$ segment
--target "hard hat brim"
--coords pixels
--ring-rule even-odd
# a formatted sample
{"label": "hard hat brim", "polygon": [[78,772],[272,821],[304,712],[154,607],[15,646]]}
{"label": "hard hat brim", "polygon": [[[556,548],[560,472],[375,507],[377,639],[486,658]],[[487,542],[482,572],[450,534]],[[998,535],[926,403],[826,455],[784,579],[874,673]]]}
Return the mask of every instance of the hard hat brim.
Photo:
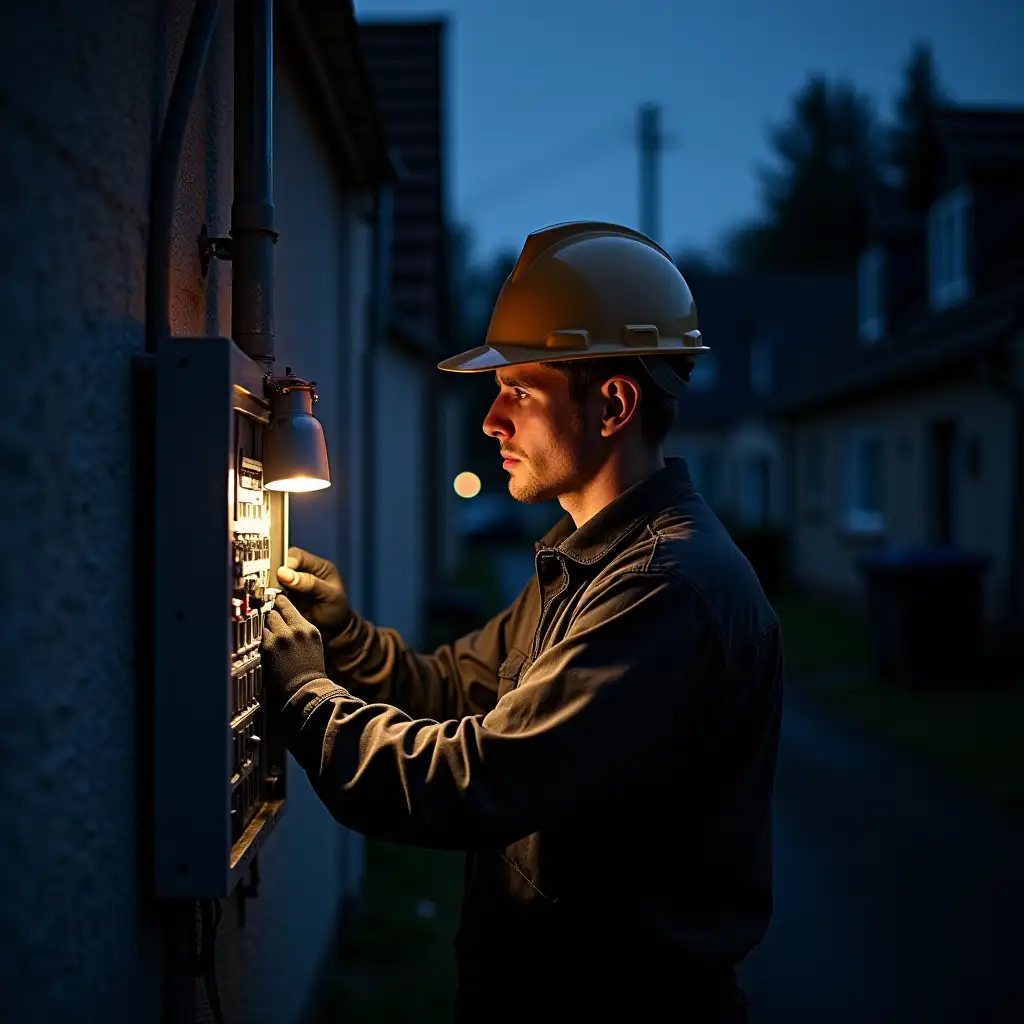
{"label": "hard hat brim", "polygon": [[528,347],[520,344],[508,345],[492,344],[475,347],[448,358],[437,364],[438,369],[451,372],[470,373],[488,372],[503,367],[534,363],[619,356],[693,356],[711,350],[702,343],[694,345],[690,339],[680,339],[676,345],[672,339],[661,338],[659,344],[651,346],[630,346],[626,348],[619,344],[604,344],[596,342],[583,349],[569,352],[544,346]]}

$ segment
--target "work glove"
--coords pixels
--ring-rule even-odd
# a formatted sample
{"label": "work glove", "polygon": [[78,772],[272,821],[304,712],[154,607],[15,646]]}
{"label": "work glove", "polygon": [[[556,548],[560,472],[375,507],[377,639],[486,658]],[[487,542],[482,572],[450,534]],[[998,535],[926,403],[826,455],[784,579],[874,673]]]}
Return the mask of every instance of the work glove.
{"label": "work glove", "polygon": [[278,570],[277,577],[282,586],[287,588],[288,593],[295,605],[308,620],[320,630],[324,643],[328,643],[340,634],[351,618],[352,611],[337,568],[333,563],[292,545],[288,550],[286,565]]}
{"label": "work glove", "polygon": [[266,615],[261,644],[261,658],[264,686],[270,708],[275,711],[280,710],[294,693],[308,682],[326,677],[323,647],[319,630],[301,614],[288,598],[281,594],[276,597],[274,606]]}

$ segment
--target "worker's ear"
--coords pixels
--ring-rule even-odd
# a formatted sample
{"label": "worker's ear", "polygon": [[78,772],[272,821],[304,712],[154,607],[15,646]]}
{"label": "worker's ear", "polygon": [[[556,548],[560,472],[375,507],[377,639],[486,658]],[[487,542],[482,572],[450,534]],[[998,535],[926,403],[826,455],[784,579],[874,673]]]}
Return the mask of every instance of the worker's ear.
{"label": "worker's ear", "polygon": [[632,377],[618,376],[608,379],[601,388],[602,402],[602,436],[612,436],[625,428],[638,414],[641,398],[641,389]]}

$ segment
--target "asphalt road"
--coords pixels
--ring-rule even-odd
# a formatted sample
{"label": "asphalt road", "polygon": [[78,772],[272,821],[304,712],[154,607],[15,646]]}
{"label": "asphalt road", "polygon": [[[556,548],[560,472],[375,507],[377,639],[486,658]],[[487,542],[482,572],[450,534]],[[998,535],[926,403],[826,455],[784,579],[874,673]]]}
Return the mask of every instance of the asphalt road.
{"label": "asphalt road", "polygon": [[917,760],[882,747],[808,706],[796,693],[787,699],[778,780],[775,842],[776,912],[768,936],[741,966],[741,979],[752,1000],[750,1024],[995,1024],[1024,1022],[1024,823],[924,768]]}

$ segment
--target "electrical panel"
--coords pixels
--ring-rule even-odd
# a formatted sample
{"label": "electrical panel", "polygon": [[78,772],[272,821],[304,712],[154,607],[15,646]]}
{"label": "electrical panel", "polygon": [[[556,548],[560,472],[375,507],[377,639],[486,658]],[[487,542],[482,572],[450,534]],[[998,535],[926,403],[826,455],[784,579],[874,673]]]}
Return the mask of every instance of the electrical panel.
{"label": "electrical panel", "polygon": [[155,881],[158,896],[177,898],[218,898],[230,893],[282,814],[286,795],[286,750],[274,731],[264,698],[260,645],[266,616],[277,592],[275,571],[287,552],[287,495],[263,487],[263,436],[270,417],[261,370],[227,338],[170,338],[157,357],[156,410],[155,580],[154,753]]}

